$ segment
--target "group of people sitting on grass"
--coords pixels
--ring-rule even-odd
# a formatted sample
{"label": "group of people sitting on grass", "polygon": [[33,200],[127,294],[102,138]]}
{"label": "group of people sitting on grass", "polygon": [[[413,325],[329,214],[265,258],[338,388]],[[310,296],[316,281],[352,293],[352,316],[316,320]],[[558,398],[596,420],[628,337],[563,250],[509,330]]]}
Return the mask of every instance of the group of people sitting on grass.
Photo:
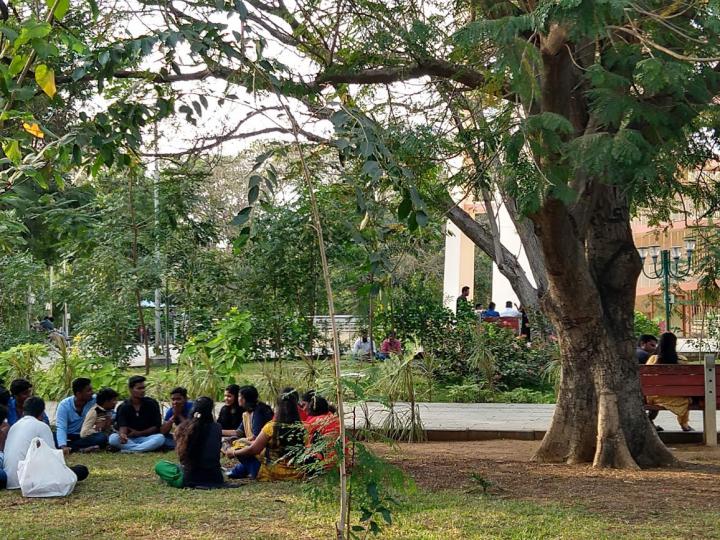
{"label": "group of people sitting on grass", "polygon": [[[231,384],[225,389],[224,404],[215,420],[215,404],[209,396],[190,401],[186,388],[176,387],[170,392],[170,406],[162,416],[159,402],[146,395],[146,378],[132,375],[128,381],[129,397],[118,406],[119,393],[110,388],[103,388],[96,393],[89,378],[77,378],[72,383],[72,395],[60,401],[57,407],[55,433],[51,430],[43,399],[32,395],[32,384],[23,378],[12,381],[9,392],[0,385],[0,488],[18,489],[18,464],[24,460],[32,441],[38,437],[53,448],[57,447],[67,454],[74,452],[84,453],[106,449],[127,453],[137,453],[176,449],[179,464],[163,460],[155,466],[157,474],[171,485],[179,487],[215,487],[224,484],[225,473],[220,462],[222,454],[236,463],[228,473],[229,478],[247,478],[263,480],[298,478],[314,466],[331,463],[335,456],[334,447],[339,435],[339,419],[325,399],[311,390],[301,397],[295,389],[287,388],[278,396],[275,410],[260,400],[256,387]],[[82,466],[71,467],[80,481],[88,476],[88,470]]]}

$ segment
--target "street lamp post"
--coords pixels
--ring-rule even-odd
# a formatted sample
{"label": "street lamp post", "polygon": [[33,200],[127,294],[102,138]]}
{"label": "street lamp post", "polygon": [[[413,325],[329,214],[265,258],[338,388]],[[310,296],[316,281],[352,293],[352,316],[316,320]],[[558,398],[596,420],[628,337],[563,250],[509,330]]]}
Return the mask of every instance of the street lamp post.
{"label": "street lamp post", "polygon": [[[670,279],[680,279],[689,275],[691,271],[692,255],[695,249],[695,239],[685,239],[686,261],[681,261],[681,248],[677,246],[672,247],[671,250],[661,250],[659,245],[638,248],[638,250],[643,266],[643,274],[651,279],[662,279],[663,283],[666,331],[670,331],[670,306],[671,302],[670,293]],[[653,262],[653,270],[649,273],[645,271],[645,262],[648,252]],[[661,264],[658,267],[658,258]]]}

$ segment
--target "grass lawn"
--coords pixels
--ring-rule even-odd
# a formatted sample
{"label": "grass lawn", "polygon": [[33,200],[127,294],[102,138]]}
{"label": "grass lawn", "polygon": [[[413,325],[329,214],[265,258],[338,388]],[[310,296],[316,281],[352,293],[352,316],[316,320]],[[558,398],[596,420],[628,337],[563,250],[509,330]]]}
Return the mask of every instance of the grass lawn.
{"label": "grass lawn", "polygon": [[[72,457],[70,461],[85,464],[91,469],[91,477],[78,485],[73,495],[64,499],[23,499],[18,491],[0,491],[0,537],[33,539],[168,538],[324,539],[333,537],[334,508],[328,503],[313,505],[299,483],[251,483],[236,489],[208,491],[179,490],[161,485],[152,472],[154,463],[163,457],[173,459],[174,455],[127,455],[102,453]],[[397,539],[457,539],[480,538],[532,539],[541,538],[594,539],[609,538],[718,538],[720,533],[720,515],[709,511],[680,512],[668,501],[666,508],[648,508],[648,512],[628,518],[616,512],[593,511],[591,505],[521,500],[522,492],[517,497],[500,494],[482,495],[458,483],[454,488],[427,489],[420,487],[403,501],[403,507],[393,513],[394,524],[383,531],[380,538]],[[431,460],[422,460],[429,473],[433,474]]]}

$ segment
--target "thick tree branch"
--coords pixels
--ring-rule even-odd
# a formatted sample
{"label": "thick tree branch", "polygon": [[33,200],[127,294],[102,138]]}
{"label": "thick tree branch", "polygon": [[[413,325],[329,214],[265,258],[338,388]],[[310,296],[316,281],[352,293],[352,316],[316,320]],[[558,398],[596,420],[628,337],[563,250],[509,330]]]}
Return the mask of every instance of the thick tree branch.
{"label": "thick tree branch", "polygon": [[453,80],[473,89],[483,86],[486,82],[485,77],[479,72],[469,68],[441,60],[430,59],[405,66],[338,72],[320,74],[315,81],[317,85],[338,84],[387,84],[420,78],[425,76],[438,77]]}
{"label": "thick tree branch", "polygon": [[[502,245],[502,258],[503,264],[499,268],[500,272],[509,280],[522,305],[529,309],[540,310],[538,292],[528,279],[517,258]],[[490,231],[458,206],[454,204],[447,213],[449,219],[477,246],[493,260],[497,260],[494,238]]]}
{"label": "thick tree branch", "polygon": [[[195,72],[177,74],[168,72],[158,73],[146,70],[120,70],[112,74],[112,78],[125,79],[144,79],[152,83],[169,83],[189,81],[198,81],[213,77],[222,78],[226,78],[225,74],[220,75],[206,68]],[[75,80],[70,75],[63,75],[56,77],[56,83],[61,84],[72,82],[89,81],[98,79],[98,74],[94,73],[88,73],[79,79]]]}

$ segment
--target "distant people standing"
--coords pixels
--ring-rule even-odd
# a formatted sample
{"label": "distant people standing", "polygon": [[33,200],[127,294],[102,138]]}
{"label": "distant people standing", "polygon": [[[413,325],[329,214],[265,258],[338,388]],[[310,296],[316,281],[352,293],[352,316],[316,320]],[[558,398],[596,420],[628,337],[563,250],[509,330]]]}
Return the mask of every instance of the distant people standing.
{"label": "distant people standing", "polygon": [[645,334],[640,336],[637,348],[635,354],[639,364],[645,364],[651,355],[655,354],[658,342],[656,336]]}
{"label": "distant people standing", "polygon": [[507,301],[503,310],[499,314],[500,317],[511,317],[520,318],[522,315],[520,311],[514,307],[512,301]]}
{"label": "distant people standing", "polygon": [[495,309],[496,305],[494,302],[490,302],[487,309],[483,311],[481,315],[481,319],[494,318],[496,318],[500,316],[499,312]]}
{"label": "distant people standing", "polygon": [[380,351],[378,355],[379,359],[387,359],[391,354],[400,355],[402,352],[402,347],[401,342],[397,339],[397,335],[395,331],[390,331],[386,339],[382,342]]}
{"label": "distant people standing", "polygon": [[459,312],[463,310],[467,310],[469,307],[469,302],[468,300],[470,292],[470,286],[463,286],[461,290],[461,294],[456,300],[456,312]]}

